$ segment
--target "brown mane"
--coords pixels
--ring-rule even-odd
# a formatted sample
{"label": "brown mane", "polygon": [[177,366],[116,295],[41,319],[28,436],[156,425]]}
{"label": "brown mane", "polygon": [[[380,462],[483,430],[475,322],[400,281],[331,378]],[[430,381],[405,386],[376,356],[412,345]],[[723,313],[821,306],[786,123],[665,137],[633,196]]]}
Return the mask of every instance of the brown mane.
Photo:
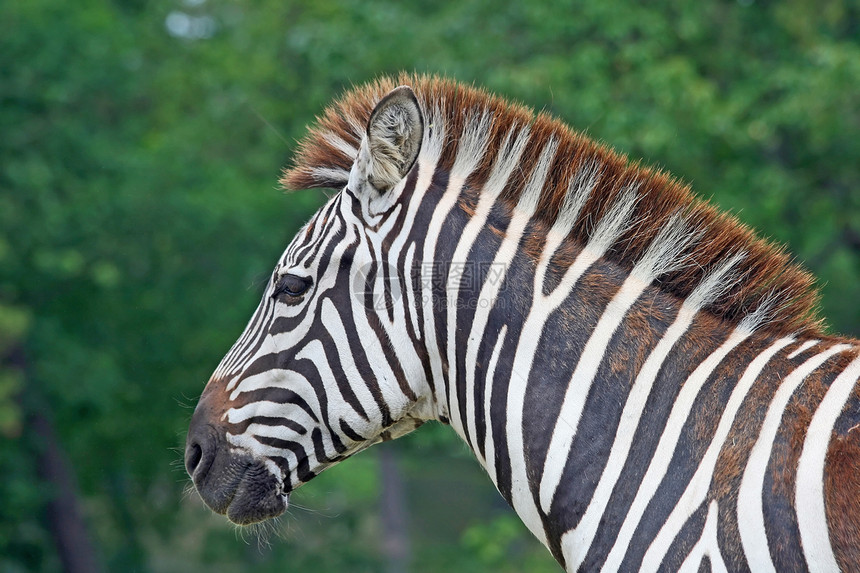
{"label": "brown mane", "polygon": [[441,128],[432,122],[444,121],[445,144],[437,167],[451,169],[464,125],[486,111],[493,114],[489,147],[482,163],[468,179],[471,189],[480,189],[489,176],[492,161],[512,126],[530,126],[529,143],[501,198],[513,208],[546,142],[553,138],[559,145],[540,195],[536,218],[551,226],[560,209],[570,180],[585,161],[597,163],[601,176],[570,234],[570,240],[584,245],[595,225],[623,188],[635,183],[639,200],[632,217],[635,222],[605,256],[630,268],[673,214],[683,210],[700,239],[685,257],[683,267],[660,277],[660,288],[685,298],[715,264],[743,251],[742,277],[707,308],[712,313],[734,323],[767,303],[775,309],[761,329],[776,335],[823,336],[823,322],[817,315],[818,294],[812,276],[795,263],[782,247],[757,237],[750,228],[693,195],[687,186],[662,171],[627,161],[626,157],[575,132],[555,118],[503,100],[483,90],[442,78],[401,74],[398,78],[383,78],[350,91],[328,108],[301,143],[292,168],[285,171],[280,183],[287,189],[326,188],[340,189],[345,186],[352,163],[367,120],[376,103],[397,85],[410,85],[420,101],[430,130]]}

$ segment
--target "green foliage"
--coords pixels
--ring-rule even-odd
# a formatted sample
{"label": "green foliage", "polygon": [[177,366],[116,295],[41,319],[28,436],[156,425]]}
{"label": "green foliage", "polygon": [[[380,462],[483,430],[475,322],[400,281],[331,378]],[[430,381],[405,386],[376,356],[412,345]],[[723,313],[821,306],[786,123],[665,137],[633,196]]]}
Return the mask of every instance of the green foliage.
{"label": "green foliage", "polygon": [[[313,192],[282,196],[274,182],[309,120],[347,86],[402,69],[449,74],[554,113],[622,151],[663,166],[796,253],[823,282],[823,307],[837,332],[860,334],[860,310],[855,301],[860,269],[860,91],[860,8],[848,0],[759,2],[439,2],[248,0],[85,0],[0,2],[0,145],[0,436],[0,570],[55,570],[60,566],[42,512],[49,493],[40,479],[26,420],[35,407],[50,414],[77,475],[90,528],[104,564],[111,570],[235,570],[247,562],[264,571],[307,565],[317,570],[380,571],[376,462],[371,451],[332,470],[295,495],[298,508],[278,526],[284,537],[261,549],[181,493],[186,478],[179,462],[186,424],[204,382],[250,315],[273,260],[322,198]],[[462,445],[443,427],[421,429],[399,449],[409,482],[422,485],[411,492],[415,571],[447,569],[476,571],[553,570],[552,562],[508,512]],[[448,476],[427,470],[430,466],[457,468]]]}
{"label": "green foliage", "polygon": [[464,534],[462,539],[464,547],[476,562],[474,569],[513,573],[524,571],[534,573],[558,571],[558,567],[546,559],[545,550],[530,543],[529,533],[525,530],[516,515],[506,514],[489,521],[472,526]]}

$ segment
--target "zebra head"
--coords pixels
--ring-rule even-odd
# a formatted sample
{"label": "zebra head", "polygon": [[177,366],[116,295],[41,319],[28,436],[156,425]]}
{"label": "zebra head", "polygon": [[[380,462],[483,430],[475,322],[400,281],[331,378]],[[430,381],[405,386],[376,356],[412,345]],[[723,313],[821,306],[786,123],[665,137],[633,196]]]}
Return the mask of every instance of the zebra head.
{"label": "zebra head", "polygon": [[277,264],[259,306],[245,330],[211,376],[193,415],[186,440],[185,466],[206,505],[238,524],[249,524],[281,514],[286,509],[289,492],[328,467],[378,441],[408,433],[428,417],[428,393],[422,390],[423,368],[419,360],[395,359],[405,333],[391,306],[400,297],[399,278],[389,270],[388,254],[410,180],[414,188],[415,167],[424,132],[424,119],[413,90],[403,85],[386,95],[372,111],[355,157],[346,187],[323,206],[291,242]]}

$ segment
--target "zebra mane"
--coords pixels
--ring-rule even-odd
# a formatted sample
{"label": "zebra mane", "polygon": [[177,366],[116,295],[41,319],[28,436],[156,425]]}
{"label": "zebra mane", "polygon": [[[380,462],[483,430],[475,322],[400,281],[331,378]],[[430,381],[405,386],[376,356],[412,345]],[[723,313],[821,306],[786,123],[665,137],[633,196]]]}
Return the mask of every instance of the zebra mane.
{"label": "zebra mane", "polygon": [[[586,244],[604,216],[613,216],[615,201],[634,193],[635,205],[629,209],[629,220],[604,257],[630,269],[644,256],[652,240],[680,214],[696,240],[658,280],[661,289],[685,299],[721,262],[741,257],[733,280],[705,307],[713,314],[735,325],[749,315],[768,315],[761,329],[776,335],[823,336],[823,322],[817,315],[819,296],[812,277],[779,246],[758,237],[749,227],[692,194],[689,187],[661,170],[639,164],[575,131],[553,117],[504,100],[476,87],[437,77],[402,74],[398,77],[385,77],[351,90],[329,107],[300,142],[293,167],[285,170],[280,184],[287,189],[327,188],[340,189],[346,185],[367,121],[377,102],[398,85],[411,85],[422,106],[431,135],[425,134],[425,143],[433,139],[432,131],[443,141],[437,167],[450,170],[454,165],[460,140],[475,135],[476,126],[489,129],[485,153],[467,180],[467,188],[479,191],[492,175],[494,158],[509,148],[514,135],[528,133],[528,141],[499,199],[514,209],[536,168],[546,172],[533,215],[538,225],[557,229],[561,220],[568,228],[568,249],[554,258],[554,264],[569,265],[579,246]],[[572,218],[566,216],[570,211],[569,191],[587,179],[590,191]],[[539,257],[543,233],[535,232],[524,247]],[[470,213],[478,198],[467,193],[460,206]],[[548,145],[556,148],[548,169],[543,151]]]}

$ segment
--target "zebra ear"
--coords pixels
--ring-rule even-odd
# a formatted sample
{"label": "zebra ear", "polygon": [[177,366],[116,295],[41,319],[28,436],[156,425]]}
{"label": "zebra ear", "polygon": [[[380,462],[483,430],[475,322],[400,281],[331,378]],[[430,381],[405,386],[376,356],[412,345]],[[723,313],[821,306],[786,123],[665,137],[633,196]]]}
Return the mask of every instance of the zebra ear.
{"label": "zebra ear", "polygon": [[417,159],[423,138],[424,120],[417,98],[409,86],[400,86],[389,93],[379,102],[371,114],[355,165],[351,174],[350,183],[354,191],[360,192],[362,187],[368,185],[375,189],[378,194],[384,194],[398,184],[409,172]]}

